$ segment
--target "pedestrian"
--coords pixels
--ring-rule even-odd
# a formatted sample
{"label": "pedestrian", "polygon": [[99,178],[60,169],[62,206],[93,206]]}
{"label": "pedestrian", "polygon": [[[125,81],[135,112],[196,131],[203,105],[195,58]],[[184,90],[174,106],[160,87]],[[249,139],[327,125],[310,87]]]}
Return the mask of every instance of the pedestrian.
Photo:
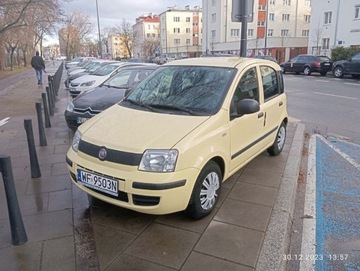
{"label": "pedestrian", "polygon": [[32,57],[31,64],[31,66],[35,69],[36,73],[36,76],[38,81],[38,85],[42,85],[42,73],[43,69],[45,72],[45,63],[42,57],[40,56],[38,51],[36,51],[36,55]]}

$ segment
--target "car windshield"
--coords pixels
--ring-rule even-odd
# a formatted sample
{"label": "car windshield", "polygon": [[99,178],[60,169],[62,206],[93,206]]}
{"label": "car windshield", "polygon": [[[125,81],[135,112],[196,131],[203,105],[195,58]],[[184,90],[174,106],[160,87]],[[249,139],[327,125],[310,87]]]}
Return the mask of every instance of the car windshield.
{"label": "car windshield", "polygon": [[92,75],[103,76],[107,75],[114,71],[115,70],[120,66],[117,65],[106,65],[102,67],[93,72]]}
{"label": "car windshield", "polygon": [[181,114],[204,115],[210,115],[214,114],[219,110],[225,96],[237,70],[233,68],[195,66],[167,66],[159,68],[137,86],[133,90],[125,100],[121,103],[125,106],[136,106],[145,108],[145,109],[154,111]]}
{"label": "car windshield", "polygon": [[116,88],[124,89],[125,88],[130,88],[135,84],[141,81],[153,71],[154,70],[140,70],[135,69],[133,70],[124,70],[115,75],[103,83],[102,86]]}

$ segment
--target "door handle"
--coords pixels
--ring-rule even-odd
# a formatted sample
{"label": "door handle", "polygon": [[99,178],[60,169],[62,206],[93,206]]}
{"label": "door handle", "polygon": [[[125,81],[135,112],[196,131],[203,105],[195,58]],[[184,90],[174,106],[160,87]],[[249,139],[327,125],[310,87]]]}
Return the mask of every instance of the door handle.
{"label": "door handle", "polygon": [[283,104],[283,102],[281,100],[279,103],[279,106],[282,106]]}
{"label": "door handle", "polygon": [[261,111],[258,115],[258,118],[262,118],[264,115],[263,111],[262,113]]}

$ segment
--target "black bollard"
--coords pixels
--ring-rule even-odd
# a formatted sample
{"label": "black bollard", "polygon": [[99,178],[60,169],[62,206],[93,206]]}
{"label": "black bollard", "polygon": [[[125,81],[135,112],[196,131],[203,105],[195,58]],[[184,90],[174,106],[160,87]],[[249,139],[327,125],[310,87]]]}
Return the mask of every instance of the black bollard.
{"label": "black bollard", "polygon": [[36,107],[38,122],[39,138],[39,142],[40,146],[47,146],[46,134],[45,133],[43,121],[42,116],[41,103],[39,102],[36,103]]}
{"label": "black bollard", "polygon": [[41,174],[37,156],[34,140],[32,125],[32,123],[31,119],[25,119],[24,122],[24,126],[26,131],[28,143],[29,152],[31,169],[31,176],[32,178],[36,178],[41,177]]}
{"label": "black bollard", "polygon": [[7,202],[10,224],[12,240],[12,244],[16,246],[17,245],[21,245],[27,242],[28,240],[22,218],[21,213],[19,206],[15,187],[14,182],[10,157],[6,156],[0,155],[0,171],[2,174]]}
{"label": "black bollard", "polygon": [[49,87],[46,87],[46,91],[48,98],[49,108],[50,116],[53,116],[54,114],[53,106],[52,101],[50,89]]}
{"label": "black bollard", "polygon": [[44,108],[45,127],[47,128],[51,127],[51,124],[49,114],[48,105],[46,97],[46,93],[42,93],[41,95],[42,97],[42,101]]}

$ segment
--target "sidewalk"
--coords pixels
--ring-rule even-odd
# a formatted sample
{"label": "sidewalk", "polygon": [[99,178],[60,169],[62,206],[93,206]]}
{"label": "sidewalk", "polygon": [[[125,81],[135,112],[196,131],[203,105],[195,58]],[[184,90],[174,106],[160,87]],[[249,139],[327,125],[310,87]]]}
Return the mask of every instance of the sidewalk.
{"label": "sidewalk", "polygon": [[[88,208],[87,196],[72,185],[69,178],[65,160],[65,155],[71,143],[73,133],[67,128],[63,115],[64,110],[69,99],[62,83],[56,101],[54,115],[51,119],[51,127],[45,129],[48,146],[40,147],[39,142],[35,103],[40,100],[42,89],[37,86],[34,71],[28,71],[12,81],[7,78],[5,87],[0,80],[0,120],[10,116],[9,122],[0,127],[0,155],[10,155],[19,203],[28,239],[24,245],[16,246],[11,245],[11,233],[2,177],[0,177],[0,264],[3,270],[132,270],[281,270],[287,263],[282,261],[282,255],[287,252],[297,181],[302,149],[304,128],[303,124],[289,123],[287,143],[283,152],[278,157],[272,157],[262,154],[224,184],[217,210],[210,216],[197,221],[191,220],[181,213],[161,216],[146,215],[104,204],[98,207]],[[23,121],[32,118],[33,129],[38,158],[42,175],[40,178],[31,178],[28,146]],[[55,73],[59,63],[46,69],[49,74]]]}

